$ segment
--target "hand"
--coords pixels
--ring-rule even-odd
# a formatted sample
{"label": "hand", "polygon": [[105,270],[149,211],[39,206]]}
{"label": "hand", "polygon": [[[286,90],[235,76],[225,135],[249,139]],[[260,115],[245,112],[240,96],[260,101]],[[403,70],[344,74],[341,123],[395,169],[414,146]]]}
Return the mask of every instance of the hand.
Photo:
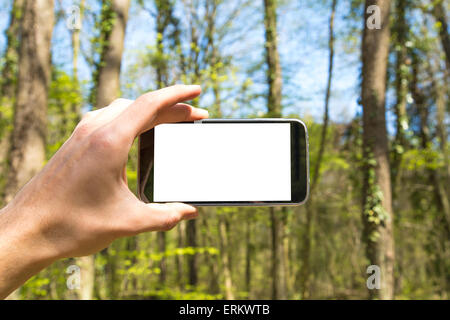
{"label": "hand", "polygon": [[[135,137],[161,123],[199,120],[208,117],[208,112],[180,102],[192,99],[199,95],[201,90],[199,86],[176,85],[143,95],[134,101],[123,99],[116,100],[108,107],[87,113],[79,123],[70,137],[39,174],[34,177],[16,196],[10,204],[0,212],[0,297],[14,288],[9,285],[11,278],[21,278],[22,283],[29,276],[58,259],[92,254],[106,247],[116,238],[134,235],[145,231],[168,230],[174,227],[179,221],[196,217],[198,211],[193,207],[182,203],[164,204],[146,204],[138,200],[127,186],[126,169],[128,154]],[[23,272],[16,271],[8,276],[8,269],[21,263],[13,259],[15,257],[25,265],[30,264]],[[16,282],[14,287],[18,287],[21,283]],[[39,270],[29,270],[33,266]]]}

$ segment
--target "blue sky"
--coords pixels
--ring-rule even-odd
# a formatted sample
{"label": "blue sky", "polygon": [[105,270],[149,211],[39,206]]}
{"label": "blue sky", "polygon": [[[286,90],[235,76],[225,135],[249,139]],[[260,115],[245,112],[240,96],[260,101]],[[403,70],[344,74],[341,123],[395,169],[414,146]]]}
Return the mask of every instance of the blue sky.
{"label": "blue sky", "polygon": [[[283,74],[283,105],[285,114],[296,113],[303,117],[311,116],[320,121],[322,116],[328,65],[328,52],[327,48],[328,32],[329,6],[313,1],[286,1],[280,6],[278,14],[279,47]],[[350,121],[359,107],[356,102],[359,94],[359,43],[351,44],[339,34],[348,33],[349,23],[344,16],[348,11],[347,2],[341,0],[337,10],[336,29],[338,36],[336,46],[335,67],[330,108],[331,120],[342,122]],[[153,77],[150,70],[136,70],[132,68],[141,54],[155,43],[154,20],[146,11],[140,9],[136,2],[132,0],[126,34],[122,73],[122,86],[128,98],[135,98],[142,88],[149,87]],[[245,72],[248,67],[264,58],[264,38],[262,1],[253,1],[232,24],[236,31],[245,32],[239,41],[223,46],[221,50],[232,54],[238,80],[248,76]],[[55,25],[52,43],[52,59],[54,64],[71,74],[72,56],[70,34],[63,19]],[[0,7],[0,52],[4,51],[6,42],[5,31],[9,22],[10,4],[2,3]],[[92,14],[87,14],[83,24],[82,35],[82,50],[89,56],[89,39],[93,36],[92,31],[93,23]],[[84,81],[86,89],[91,85],[91,71],[84,58],[79,56],[79,78]],[[252,91],[263,93],[266,88],[264,69],[252,75],[253,84]],[[218,20],[232,10],[235,0],[229,0],[219,12]],[[89,12],[98,12],[99,8],[98,1],[88,0]],[[72,6],[73,0],[63,0],[55,3],[58,10],[60,2],[66,11]],[[265,101],[261,99],[255,101],[256,109],[265,110]],[[243,105],[240,111],[231,116],[245,116],[246,109]],[[131,74],[136,83],[126,82]],[[354,50],[350,53],[343,51],[350,47]],[[137,88],[129,91],[124,87]],[[358,41],[360,36],[356,34]]]}

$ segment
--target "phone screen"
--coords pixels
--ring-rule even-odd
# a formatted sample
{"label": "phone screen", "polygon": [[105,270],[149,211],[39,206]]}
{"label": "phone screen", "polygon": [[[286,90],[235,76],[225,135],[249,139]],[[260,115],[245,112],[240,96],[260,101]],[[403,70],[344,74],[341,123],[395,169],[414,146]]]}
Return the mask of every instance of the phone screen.
{"label": "phone screen", "polygon": [[161,124],[139,136],[139,156],[138,195],[144,202],[183,202],[199,205],[297,205],[306,201],[309,189],[307,132],[304,123],[295,119],[208,119],[193,123]]}
{"label": "phone screen", "polygon": [[181,201],[185,202],[236,201],[291,201],[291,160],[290,123],[284,123],[211,123],[205,124],[187,123],[185,124],[165,124],[157,126],[154,133],[154,156],[153,201],[160,202]]}

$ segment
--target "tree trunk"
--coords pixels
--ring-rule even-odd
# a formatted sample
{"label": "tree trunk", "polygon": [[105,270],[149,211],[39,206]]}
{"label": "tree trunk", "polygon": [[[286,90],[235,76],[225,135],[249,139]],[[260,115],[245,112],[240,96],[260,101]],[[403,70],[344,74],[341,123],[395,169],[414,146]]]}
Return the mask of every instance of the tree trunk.
{"label": "tree trunk", "polygon": [[391,171],[393,187],[393,198],[395,199],[398,174],[400,169],[400,165],[402,160],[402,155],[406,147],[406,142],[405,132],[408,128],[408,120],[406,112],[408,87],[407,83],[408,79],[409,69],[407,65],[407,48],[405,44],[408,38],[409,27],[406,19],[407,1],[397,1],[395,9],[395,20],[393,29],[394,33],[394,49],[396,54],[395,75],[395,79],[396,101],[395,105],[396,125],[396,134],[393,149],[393,159]]}
{"label": "tree trunk", "polygon": [[24,11],[22,26],[22,36],[19,54],[18,86],[15,105],[14,120],[14,128],[11,136],[10,151],[8,156],[9,170],[7,177],[7,183],[4,192],[6,202],[11,201],[17,191],[42,168],[45,158],[46,125],[48,90],[50,78],[50,49],[54,18],[52,1],[39,0],[35,1],[26,1]]}
{"label": "tree trunk", "polygon": [[251,241],[251,231],[252,233],[251,224],[251,216],[247,214],[245,235],[246,233],[245,242],[246,246],[245,257],[245,290],[248,294],[248,298],[251,298],[251,288],[252,290],[251,284],[252,276],[251,278],[252,272],[252,263],[251,265],[253,254],[253,245]]}
{"label": "tree trunk", "polygon": [[[450,286],[449,275],[445,272],[446,264],[447,247],[450,237],[450,205],[446,190],[442,183],[438,169],[427,168],[427,172],[429,185],[433,186],[435,200],[437,204],[437,219],[435,219],[435,233],[440,234],[438,241],[431,240],[436,248],[435,252],[431,258],[437,266],[437,271],[441,279],[441,293],[444,297]],[[416,54],[413,54],[412,60],[413,70],[413,77],[411,83],[411,92],[420,117],[420,137],[422,149],[428,150],[432,145],[431,131],[428,124],[429,118],[429,110],[426,104],[428,95],[419,88],[419,82],[418,77],[420,66],[420,61]],[[436,90],[435,80],[432,79],[433,90]]]}
{"label": "tree trunk", "polygon": [[[211,255],[207,253],[205,256],[205,261],[209,268],[210,276],[209,287],[208,292],[213,295],[220,293],[219,278],[218,262],[217,255]],[[201,215],[202,216],[201,220],[204,231],[205,229],[204,236],[203,247],[209,247],[213,246],[214,242],[214,238],[210,231],[211,229],[208,223],[208,219],[209,221],[211,216],[210,214],[214,210],[202,210]],[[204,215],[208,212],[208,216]]]}
{"label": "tree trunk", "polygon": [[[105,107],[118,97],[120,86],[120,73],[126,26],[130,1],[128,0],[114,0],[108,1],[104,0],[102,11],[102,24],[112,22],[112,28],[101,29],[101,41],[106,41],[101,50],[97,73],[96,72],[95,105],[96,109]],[[107,287],[107,298],[114,298],[116,294],[114,282],[116,278],[115,271],[115,257],[108,253],[108,249],[102,252],[107,255],[107,265],[106,278],[108,282]],[[95,264],[95,258],[85,258],[90,260],[90,264]],[[95,270],[91,265],[87,270]]]}
{"label": "tree trunk", "polygon": [[[366,243],[366,252],[370,265],[379,265],[381,272],[381,289],[369,289],[370,298],[392,299],[394,286],[394,243],[392,225],[391,183],[385,113],[386,76],[389,48],[390,29],[389,24],[390,0],[366,0],[365,6],[364,27],[362,43],[362,94],[363,116],[363,153],[365,161],[363,171],[364,176],[363,187],[363,214],[364,232],[363,236]],[[369,15],[367,8],[372,5],[377,5],[381,12],[381,29],[370,29],[365,25]]]}
{"label": "tree trunk", "polygon": [[326,143],[327,134],[329,119],[329,105],[331,90],[333,72],[334,52],[334,20],[337,3],[337,0],[333,0],[331,6],[331,12],[329,22],[329,39],[328,43],[329,55],[329,63],[328,74],[325,98],[323,120],[319,152],[314,166],[313,175],[310,191],[309,200],[306,206],[306,230],[303,237],[303,243],[304,245],[302,257],[303,265],[301,273],[301,283],[302,298],[306,297],[309,291],[310,260],[311,240],[313,237],[313,232],[314,214],[312,206],[313,192],[320,179],[320,170]]}
{"label": "tree trunk", "polygon": [[[16,94],[17,84],[17,74],[19,54],[20,36],[21,38],[20,29],[21,19],[23,15],[24,4],[24,0],[14,0],[10,16],[10,24],[6,32],[7,46],[3,59],[4,59],[4,64],[1,71],[0,84],[0,102],[3,108],[12,111]],[[1,161],[0,166],[0,180],[3,180],[6,175],[7,159],[10,146],[11,132],[7,126],[2,125],[0,128],[0,157]],[[10,122],[9,115],[6,115],[0,112],[0,122]],[[1,198],[0,205],[4,206],[3,199]],[[3,183],[0,187],[3,189]]]}
{"label": "tree trunk", "polygon": [[432,12],[434,17],[440,23],[439,32],[440,37],[443,49],[447,60],[446,63],[448,71],[450,72],[450,36],[448,32],[448,26],[446,14],[446,10],[444,6],[444,0],[438,0],[433,2],[434,4]]}
{"label": "tree trunk", "polygon": [[0,97],[5,98],[13,99],[16,93],[17,71],[19,54],[20,36],[21,38],[20,27],[21,21],[23,14],[24,4],[24,0],[14,0],[10,16],[10,23],[6,32],[7,46],[4,58],[4,66],[1,72],[0,87]]}
{"label": "tree trunk", "polygon": [[[166,30],[172,20],[173,20],[172,15],[173,8],[171,2],[167,1],[156,0],[155,5],[157,10],[156,17],[156,30],[157,34],[156,41],[156,49],[158,57],[156,64],[157,89],[159,89],[168,86],[167,62],[164,57],[165,52],[164,43],[163,42]],[[163,256],[159,264],[160,271],[159,278],[159,285],[162,286],[165,284],[167,271],[166,262],[166,258]],[[158,232],[158,251],[161,253],[165,252],[166,248],[166,232]]]}
{"label": "tree trunk", "polygon": [[228,300],[234,300],[233,288],[233,284],[231,274],[231,265],[229,253],[229,248],[227,232],[226,227],[226,216],[225,218],[222,213],[219,217],[219,228],[220,252],[222,263],[224,279],[225,293],[225,298]]}
{"label": "tree trunk", "polygon": [[[188,284],[193,287],[197,286],[198,281],[197,258],[197,254],[195,251],[193,255],[188,255],[187,259],[188,261]],[[197,229],[196,220],[187,220],[186,233],[187,247],[191,247],[195,250],[197,247],[197,238],[196,240]]]}
{"label": "tree trunk", "polygon": [[97,77],[96,99],[95,108],[101,108],[107,106],[115,99],[119,93],[120,85],[120,73],[126,26],[130,1],[128,0],[112,0],[105,3],[111,3],[110,8],[106,9],[111,11],[105,14],[106,19],[112,19],[113,25],[111,29],[107,28],[102,36],[106,42],[105,48],[102,48],[101,55]]}
{"label": "tree trunk", "polygon": [[[21,27],[21,40],[19,52],[17,83],[17,90],[15,102],[14,127],[11,136],[8,157],[9,170],[6,177],[7,181],[4,191],[4,202],[10,202],[18,190],[40,170],[45,160],[46,121],[48,92],[51,65],[50,50],[54,19],[53,2],[44,0],[25,1]],[[18,289],[9,296],[13,298],[18,298]]]}
{"label": "tree trunk", "polygon": [[[282,84],[280,60],[277,45],[277,25],[276,0],[264,0],[264,15],[265,37],[266,60],[267,66],[267,82],[269,87],[267,99],[267,117],[281,117],[281,88]],[[272,279],[272,299],[282,299],[286,298],[286,280],[282,261],[283,257],[283,221],[279,215],[284,213],[278,208],[270,208],[272,247],[271,275]]]}

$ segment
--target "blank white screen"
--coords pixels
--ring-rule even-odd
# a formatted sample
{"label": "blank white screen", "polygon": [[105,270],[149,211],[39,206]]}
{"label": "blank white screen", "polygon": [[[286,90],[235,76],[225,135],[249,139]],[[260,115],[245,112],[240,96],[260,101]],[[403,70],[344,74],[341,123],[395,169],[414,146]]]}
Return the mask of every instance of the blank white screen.
{"label": "blank white screen", "polygon": [[192,124],[163,124],[155,127],[154,162],[154,201],[160,202],[171,201],[199,202],[208,201],[228,202],[233,201],[291,201],[290,123],[233,123],[209,124],[194,123]]}

